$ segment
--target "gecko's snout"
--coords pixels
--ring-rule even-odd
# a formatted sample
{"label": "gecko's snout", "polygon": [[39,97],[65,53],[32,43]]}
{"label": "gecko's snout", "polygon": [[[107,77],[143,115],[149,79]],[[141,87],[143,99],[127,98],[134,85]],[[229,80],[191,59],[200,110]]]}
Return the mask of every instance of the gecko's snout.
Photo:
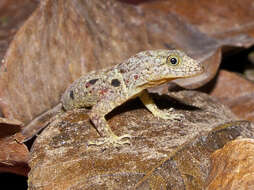
{"label": "gecko's snout", "polygon": [[195,59],[195,62],[197,66],[196,70],[201,73],[205,72],[205,68],[204,64],[203,64],[201,59]]}
{"label": "gecko's snout", "polygon": [[204,65],[200,63],[197,65],[199,65],[195,70],[196,74],[195,72],[195,75],[199,75],[203,73],[204,73],[205,69]]}
{"label": "gecko's snout", "polygon": [[191,77],[199,75],[203,73],[204,73],[205,69],[204,65],[202,63],[192,60],[195,62],[192,62],[193,66],[193,67],[190,68],[188,73],[189,73]]}

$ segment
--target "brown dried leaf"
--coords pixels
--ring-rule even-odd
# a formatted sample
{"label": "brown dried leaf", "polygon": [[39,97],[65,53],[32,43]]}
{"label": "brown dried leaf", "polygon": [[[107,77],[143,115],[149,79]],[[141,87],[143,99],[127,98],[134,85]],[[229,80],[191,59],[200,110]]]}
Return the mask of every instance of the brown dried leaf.
{"label": "brown dried leaf", "polygon": [[5,54],[9,44],[13,38],[14,35],[18,29],[28,17],[34,10],[38,4],[38,1],[34,0],[21,0],[23,1],[17,0],[1,0],[0,3],[0,65],[2,64],[1,61]]}
{"label": "brown dried leaf", "polygon": [[248,47],[254,44],[254,24],[253,20],[254,14],[254,4],[252,0],[239,0],[217,1],[210,1],[188,0],[176,1],[178,0],[160,0],[158,1],[154,1],[151,3],[143,4],[149,9],[156,10],[160,10],[166,13],[171,13],[176,15],[180,15],[181,19],[188,23],[194,25],[198,30],[207,35],[215,39],[221,45],[241,46]]}
{"label": "brown dried leaf", "polygon": [[208,180],[207,184],[208,184],[206,189],[209,190],[219,189],[222,190],[232,190],[249,189],[253,189],[254,185],[254,159],[253,155],[254,149],[254,139],[241,139],[239,140],[235,140],[226,144],[223,148],[218,150],[212,154],[211,158],[212,164],[211,163],[212,168]]}
{"label": "brown dried leaf", "polygon": [[138,4],[150,1],[156,1],[154,0],[119,0],[119,1],[132,4]]}
{"label": "brown dried leaf", "polygon": [[0,117],[0,124],[13,125],[17,126],[21,126],[22,124],[23,123],[19,121],[14,119],[13,120],[7,119],[9,118],[4,118]]}
{"label": "brown dried leaf", "polygon": [[[65,113],[59,117],[45,129],[37,139],[32,149],[32,155],[29,164],[31,168],[29,175],[29,189],[80,189],[131,189],[136,185],[142,189],[147,189],[152,188],[157,189],[163,185],[175,184],[178,188],[185,184],[189,184],[182,175],[193,177],[193,181],[198,180],[203,183],[205,178],[208,174],[208,162],[202,163],[202,159],[208,159],[209,154],[201,154],[207,152],[209,153],[218,148],[222,147],[229,139],[233,139],[240,135],[254,137],[254,128],[247,122],[232,122],[226,125],[220,125],[235,118],[229,110],[222,105],[217,103],[214,99],[202,93],[191,91],[183,91],[170,94],[170,96],[175,97],[185,103],[175,102],[174,104],[168,96],[155,97],[160,106],[171,105],[176,109],[174,112],[185,114],[185,118],[180,122],[175,122],[163,120],[152,116],[147,110],[139,108],[140,104],[136,101],[129,102],[116,110],[110,117],[109,123],[113,130],[117,135],[128,134],[132,135],[131,146],[126,145],[118,149],[114,148],[109,148],[105,149],[101,147],[87,146],[87,141],[97,139],[99,135],[89,121],[89,119],[84,110],[72,111]],[[166,161],[170,162],[169,157],[173,154],[178,158],[179,166],[172,166],[171,169],[163,168]],[[176,148],[197,136],[197,140],[195,139],[190,142],[197,145],[197,149],[191,149],[186,146],[185,152]],[[181,160],[188,161],[188,151],[194,154],[197,152],[198,156],[190,159],[188,164],[181,163]],[[214,129],[219,124],[220,128],[210,133],[209,141],[205,141],[206,137],[205,133]],[[198,141],[202,144],[204,152],[200,151]],[[200,168],[196,170],[197,166],[189,164],[204,164]],[[161,175],[155,173],[159,170],[162,172]],[[122,114],[115,115],[117,112]],[[194,158],[199,159],[193,161]]]}
{"label": "brown dried leaf", "polygon": [[221,69],[215,81],[211,82],[211,85],[213,85],[212,91],[209,91],[211,95],[216,97],[217,98],[223,103],[229,107],[239,118],[254,121],[254,86],[253,82],[247,80],[240,76],[235,73],[230,72],[222,70]]}
{"label": "brown dried leaf", "polygon": [[[40,113],[56,104],[65,88],[75,79],[91,70],[98,69],[118,63],[136,53],[142,50],[148,49],[171,48],[178,48],[182,49],[192,56],[204,62],[208,71],[198,79],[186,79],[185,83],[179,84],[189,87],[195,87],[200,85],[211,79],[215,74],[220,62],[220,50],[218,49],[221,45],[217,40],[208,36],[204,33],[200,32],[194,22],[188,21],[182,12],[176,13],[175,11],[179,9],[183,10],[177,0],[173,7],[178,6],[178,9],[171,9],[171,4],[167,5],[170,9],[164,11],[166,3],[172,2],[157,1],[136,5],[136,6],[113,0],[96,0],[98,1],[77,0],[69,1],[59,0],[53,1],[47,0],[41,2],[40,6],[28,20],[17,34],[8,51],[1,69],[0,88],[0,106],[3,111],[5,117],[14,118],[26,123]],[[250,10],[245,7],[240,7],[247,15]],[[186,1],[190,11],[192,6]],[[194,2],[193,5],[198,6]]]}
{"label": "brown dried leaf", "polygon": [[21,128],[21,124],[19,121],[13,120],[9,120],[5,118],[0,118],[0,172],[8,172],[15,173],[21,175],[27,175],[29,168],[27,164],[29,153],[29,152],[26,146],[22,143],[21,143],[24,139],[24,137],[19,133],[18,132]]}

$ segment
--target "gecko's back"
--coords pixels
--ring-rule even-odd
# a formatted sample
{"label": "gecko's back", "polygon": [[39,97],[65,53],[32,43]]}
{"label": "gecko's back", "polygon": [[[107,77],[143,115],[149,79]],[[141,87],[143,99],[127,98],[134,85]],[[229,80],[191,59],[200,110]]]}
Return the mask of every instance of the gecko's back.
{"label": "gecko's back", "polygon": [[189,57],[184,53],[178,50],[151,50],[138,53],[125,61],[109,69],[101,70],[89,73],[75,81],[65,92],[62,97],[61,101],[65,110],[70,110],[76,108],[87,107],[91,107],[96,104],[101,100],[106,98],[108,102],[113,102],[117,98],[128,100],[147,88],[152,86],[156,86],[177,78],[185,78],[196,75],[201,73],[203,69],[201,65]]}
{"label": "gecko's back", "polygon": [[62,97],[61,101],[63,105],[64,109],[69,110],[76,108],[87,107],[91,107],[96,104],[97,104],[99,100],[106,96],[113,101],[115,96],[121,96],[121,94],[125,93],[124,90],[122,78],[117,69],[111,68],[112,69],[102,70],[98,71],[89,73],[87,75],[83,76],[77,80],[71,85],[69,87],[65,92]]}

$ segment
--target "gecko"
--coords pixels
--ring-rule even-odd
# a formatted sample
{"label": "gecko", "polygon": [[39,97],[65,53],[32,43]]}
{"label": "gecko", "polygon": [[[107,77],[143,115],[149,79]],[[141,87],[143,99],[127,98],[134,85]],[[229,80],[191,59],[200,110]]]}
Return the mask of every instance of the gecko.
{"label": "gecko", "polygon": [[119,146],[130,143],[131,136],[127,134],[120,136],[115,135],[104,116],[117,107],[129,100],[138,97],[149,111],[155,116],[167,120],[179,120],[182,116],[179,114],[173,114],[172,112],[159,109],[149,94],[146,88],[154,87],[178,78],[187,78],[202,74],[204,71],[203,67],[200,63],[193,59],[183,52],[179,50],[148,50],[139,53],[120,63],[110,68],[101,70],[93,71],[79,78],[70,85],[63,94],[59,104],[52,109],[46,112],[25,126],[22,132],[25,137],[39,130],[36,128],[41,127],[40,123],[45,121],[49,116],[51,117],[57,113],[70,110],[90,107],[88,115],[93,124],[100,136],[97,140],[88,142],[88,145],[94,145],[99,146],[104,144],[106,145]]}

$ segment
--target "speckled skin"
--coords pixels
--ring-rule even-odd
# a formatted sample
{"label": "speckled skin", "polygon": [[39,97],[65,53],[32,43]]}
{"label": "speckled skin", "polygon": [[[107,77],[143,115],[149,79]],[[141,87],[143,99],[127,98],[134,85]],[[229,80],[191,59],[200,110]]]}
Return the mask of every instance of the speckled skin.
{"label": "speckled skin", "polygon": [[165,119],[179,119],[180,115],[174,115],[159,109],[157,107],[149,96],[146,90],[147,88],[160,85],[174,79],[191,77],[202,73],[203,69],[201,65],[181,51],[177,50],[153,50],[141,52],[125,61],[109,69],[102,70],[89,73],[75,81],[64,93],[61,100],[62,105],[65,110],[71,110],[76,108],[91,107],[91,111],[89,112],[89,116],[102,138],[95,142],[89,142],[89,145],[95,145],[108,144],[117,146],[130,142],[122,139],[131,137],[127,134],[119,137],[114,134],[106,121],[105,116],[115,108],[128,100],[138,96],[149,110],[156,116]]}

